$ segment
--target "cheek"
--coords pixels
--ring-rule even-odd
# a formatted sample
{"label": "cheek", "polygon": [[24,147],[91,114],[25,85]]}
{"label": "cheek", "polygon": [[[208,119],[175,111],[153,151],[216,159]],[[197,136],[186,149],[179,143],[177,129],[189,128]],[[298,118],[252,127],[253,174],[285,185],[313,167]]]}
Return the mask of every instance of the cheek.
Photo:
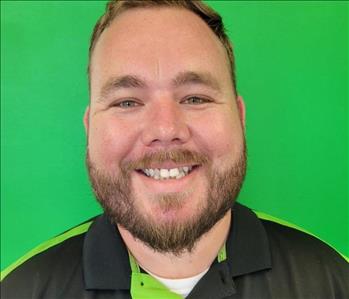
{"label": "cheek", "polygon": [[130,153],[135,139],[135,133],[131,130],[130,126],[119,121],[111,120],[96,121],[91,124],[89,134],[89,151],[91,159],[101,167],[105,169],[117,167],[122,160]]}
{"label": "cheek", "polygon": [[202,118],[197,121],[196,129],[197,143],[204,149],[206,149],[208,155],[213,159],[231,160],[240,153],[243,143],[243,132],[240,121],[238,117],[232,117],[232,113],[225,113],[223,114],[212,114],[207,118]]}

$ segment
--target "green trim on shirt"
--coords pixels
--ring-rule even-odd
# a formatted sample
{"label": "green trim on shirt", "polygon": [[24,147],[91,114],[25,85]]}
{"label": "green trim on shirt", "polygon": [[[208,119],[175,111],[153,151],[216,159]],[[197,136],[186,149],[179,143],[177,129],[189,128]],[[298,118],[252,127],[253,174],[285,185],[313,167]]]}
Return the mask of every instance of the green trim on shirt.
{"label": "green trim on shirt", "polygon": [[68,231],[49,240],[43,243],[31,250],[2,271],[1,272],[1,281],[11,272],[32,257],[68,239],[75,236],[85,233],[89,228],[92,223],[92,221],[90,221],[82,224],[69,230]]}
{"label": "green trim on shirt", "polygon": [[[66,232],[43,243],[31,250],[2,271],[1,270],[0,281],[1,281],[10,273],[26,261],[32,257],[72,237],[85,233],[89,228],[93,221],[89,221],[71,229]],[[337,250],[331,245],[324,241],[320,238],[306,230],[298,226],[286,221],[281,219],[262,212],[256,211],[252,211],[261,219],[266,220],[278,223],[285,226],[293,228],[315,237],[325,243],[332,248],[337,252],[349,263],[349,258],[341,253]]]}
{"label": "green trim on shirt", "polygon": [[[140,268],[137,262],[130,252],[128,252],[129,256],[129,260],[132,273],[131,276],[131,286],[130,291],[132,299],[164,299],[162,298],[171,299],[179,299],[183,297],[169,289],[154,277],[147,273],[141,273]],[[225,243],[219,251],[217,257],[218,262],[223,262],[227,257],[226,251],[226,247]]]}
{"label": "green trim on shirt", "polygon": [[160,299],[164,298],[169,299],[178,299],[183,298],[179,294],[175,293],[169,289],[159,281],[149,274],[147,273],[141,273],[140,268],[138,264],[135,259],[129,251],[129,259],[131,270],[132,270],[130,292],[132,299]]}
{"label": "green trim on shirt", "polygon": [[335,248],[330,244],[326,242],[317,236],[306,230],[298,226],[287,221],[281,219],[262,212],[257,211],[253,210],[253,211],[257,216],[260,219],[266,220],[280,224],[285,226],[290,227],[303,232],[316,238],[320,240],[336,251],[339,254],[349,263],[349,257],[348,257],[341,253]]}

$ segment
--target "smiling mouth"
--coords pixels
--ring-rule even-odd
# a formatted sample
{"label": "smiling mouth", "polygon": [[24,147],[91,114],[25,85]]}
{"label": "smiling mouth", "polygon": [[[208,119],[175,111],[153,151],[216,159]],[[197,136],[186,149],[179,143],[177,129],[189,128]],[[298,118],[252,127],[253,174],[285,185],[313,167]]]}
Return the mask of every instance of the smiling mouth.
{"label": "smiling mouth", "polygon": [[168,169],[164,168],[155,168],[137,169],[137,172],[146,176],[152,178],[156,180],[180,179],[188,175],[195,169],[200,166],[198,165],[193,165],[189,166],[186,166],[175,168]]}

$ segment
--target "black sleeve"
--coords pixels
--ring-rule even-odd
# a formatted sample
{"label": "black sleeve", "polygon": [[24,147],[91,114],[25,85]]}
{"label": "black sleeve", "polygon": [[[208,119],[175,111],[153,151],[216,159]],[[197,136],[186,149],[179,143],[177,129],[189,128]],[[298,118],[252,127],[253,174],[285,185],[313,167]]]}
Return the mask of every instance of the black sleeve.
{"label": "black sleeve", "polygon": [[5,299],[52,298],[65,298],[63,294],[71,293],[77,290],[84,290],[83,278],[81,262],[81,252],[82,236],[77,236],[36,255],[35,255],[16,268],[5,277],[1,283],[1,298]]}

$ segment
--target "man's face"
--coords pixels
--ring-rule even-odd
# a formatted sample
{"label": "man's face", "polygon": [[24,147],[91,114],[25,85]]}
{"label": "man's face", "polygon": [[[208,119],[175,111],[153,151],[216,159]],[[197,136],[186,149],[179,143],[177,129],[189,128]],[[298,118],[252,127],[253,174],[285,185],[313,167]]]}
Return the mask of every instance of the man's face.
{"label": "man's face", "polygon": [[93,53],[91,64],[91,101],[90,108],[85,117],[85,123],[88,130],[88,148],[87,161],[91,181],[98,199],[114,221],[156,250],[175,253],[192,249],[196,241],[227,213],[239,191],[245,172],[245,153],[243,127],[244,109],[242,100],[235,97],[231,80],[228,60],[223,46],[203,21],[193,13],[182,9],[163,8],[159,9],[136,9],[122,13],[102,34]]}

